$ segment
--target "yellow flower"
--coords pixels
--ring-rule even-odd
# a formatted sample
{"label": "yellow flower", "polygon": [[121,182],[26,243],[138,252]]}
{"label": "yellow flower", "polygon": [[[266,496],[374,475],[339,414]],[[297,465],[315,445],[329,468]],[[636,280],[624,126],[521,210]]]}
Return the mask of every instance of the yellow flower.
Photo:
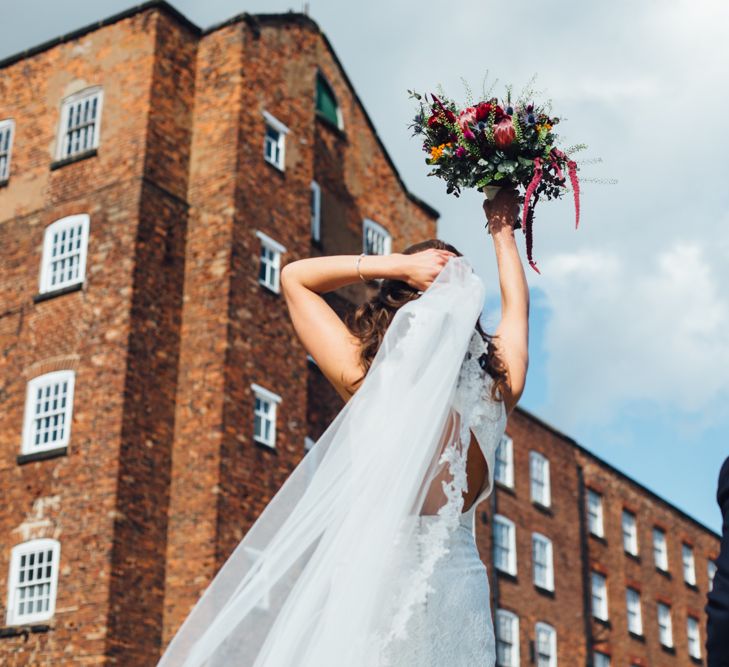
{"label": "yellow flower", "polygon": [[451,143],[445,143],[438,146],[431,147],[431,156],[432,160],[436,161],[440,159],[446,147],[451,146]]}

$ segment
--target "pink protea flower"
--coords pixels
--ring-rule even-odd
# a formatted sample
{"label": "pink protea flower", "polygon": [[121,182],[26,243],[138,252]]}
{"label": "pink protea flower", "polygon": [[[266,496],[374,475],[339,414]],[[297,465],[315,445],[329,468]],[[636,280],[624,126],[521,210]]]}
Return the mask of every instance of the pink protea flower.
{"label": "pink protea flower", "polygon": [[511,116],[505,116],[501,121],[497,123],[494,129],[494,142],[497,147],[502,149],[508,148],[514,140],[515,136],[515,129],[514,129]]}
{"label": "pink protea flower", "polygon": [[458,117],[458,123],[464,133],[464,135],[467,130],[470,131],[470,125],[475,123],[477,118],[477,111],[476,107],[468,107],[461,111]]}

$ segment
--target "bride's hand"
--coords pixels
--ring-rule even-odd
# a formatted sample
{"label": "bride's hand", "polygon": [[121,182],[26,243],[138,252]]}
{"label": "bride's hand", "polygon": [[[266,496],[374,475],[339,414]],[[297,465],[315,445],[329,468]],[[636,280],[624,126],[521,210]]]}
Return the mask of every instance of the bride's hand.
{"label": "bride's hand", "polygon": [[402,255],[405,262],[404,270],[402,280],[417,290],[426,290],[435,279],[451,257],[456,257],[455,253],[444,249],[428,248],[428,249],[407,255]]}
{"label": "bride's hand", "polygon": [[519,212],[519,199],[517,190],[513,188],[501,187],[492,201],[485,200],[483,206],[488,222],[489,229],[492,235],[497,233],[503,229],[507,229],[513,232],[514,224]]}

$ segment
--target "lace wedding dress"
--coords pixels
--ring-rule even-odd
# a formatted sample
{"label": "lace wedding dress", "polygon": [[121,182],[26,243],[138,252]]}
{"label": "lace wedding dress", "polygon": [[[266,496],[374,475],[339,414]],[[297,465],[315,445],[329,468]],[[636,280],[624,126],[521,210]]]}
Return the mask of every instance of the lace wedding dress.
{"label": "lace wedding dress", "polygon": [[[506,425],[506,410],[503,402],[494,402],[490,397],[492,379],[481,367],[479,361],[486,352],[486,343],[478,332],[474,330],[460,370],[453,411],[449,417],[461,431],[461,442],[468,442],[468,430],[472,431],[487,463],[487,479],[470,508],[449,524],[447,537],[443,547],[445,553],[428,573],[428,593],[424,600],[412,610],[408,635],[403,641],[392,643],[383,658],[383,664],[396,667],[492,667],[495,663],[495,639],[490,607],[487,569],[480,558],[475,541],[475,509],[492,492],[495,451]],[[451,458],[451,488],[448,502],[454,511],[463,504],[456,496],[469,489],[466,471],[467,450],[455,449],[452,442],[445,450]],[[425,554],[429,554],[429,543],[433,529],[441,519],[441,514],[418,516],[414,537],[417,545],[411,552],[416,563],[415,571],[425,571]],[[431,489],[431,495],[438,490]]]}
{"label": "lace wedding dress", "polygon": [[[451,258],[422,296],[400,308],[390,324],[364,382],[282,486],[209,585],[165,651],[157,667],[492,667],[495,663],[494,632],[490,613],[487,571],[479,557],[474,538],[476,506],[492,492],[495,451],[507,421],[504,403],[490,399],[491,379],[480,363],[487,346],[474,326],[484,304],[485,286],[464,257]],[[479,447],[488,465],[487,479],[468,511],[463,512],[465,491],[469,490],[467,460],[470,445]]]}

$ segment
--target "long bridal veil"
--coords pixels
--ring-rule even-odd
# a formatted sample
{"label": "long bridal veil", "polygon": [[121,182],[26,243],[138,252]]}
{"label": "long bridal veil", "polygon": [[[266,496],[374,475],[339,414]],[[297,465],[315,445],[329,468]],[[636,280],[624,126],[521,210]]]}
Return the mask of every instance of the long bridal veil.
{"label": "long bridal veil", "polygon": [[[342,667],[377,667],[390,664],[399,643],[408,641],[408,620],[416,606],[427,600],[429,575],[447,551],[446,537],[460,519],[465,485],[465,456],[469,440],[467,420],[454,408],[460,368],[484,302],[485,286],[464,257],[452,257],[421,297],[399,308],[361,386],[298,465],[211,582],[165,651],[157,667]],[[425,532],[417,530],[419,515],[433,515]]]}

